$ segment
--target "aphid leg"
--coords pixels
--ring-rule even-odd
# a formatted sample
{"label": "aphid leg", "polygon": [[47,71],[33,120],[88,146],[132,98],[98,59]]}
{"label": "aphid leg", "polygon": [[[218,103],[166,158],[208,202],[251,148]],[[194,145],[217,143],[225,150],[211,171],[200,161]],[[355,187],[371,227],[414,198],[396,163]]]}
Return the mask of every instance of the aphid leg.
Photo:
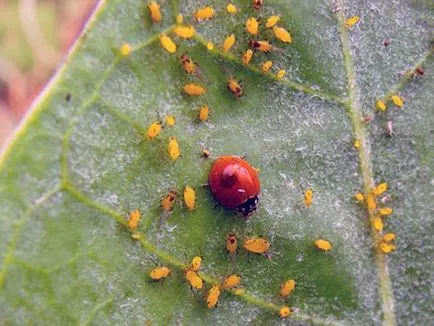
{"label": "aphid leg", "polygon": [[264,253],[264,254],[266,258],[270,261],[271,261],[271,254],[267,252]]}
{"label": "aphid leg", "polygon": [[196,294],[192,286],[190,284],[190,289],[194,297],[196,297]]}

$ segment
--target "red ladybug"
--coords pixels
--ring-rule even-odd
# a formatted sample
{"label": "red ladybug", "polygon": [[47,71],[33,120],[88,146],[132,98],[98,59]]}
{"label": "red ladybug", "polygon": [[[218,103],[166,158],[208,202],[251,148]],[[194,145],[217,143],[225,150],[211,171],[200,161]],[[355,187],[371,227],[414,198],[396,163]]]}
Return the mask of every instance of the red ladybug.
{"label": "red ladybug", "polygon": [[245,160],[238,156],[221,156],[214,161],[209,174],[209,185],[214,198],[225,208],[234,210],[247,218],[256,210],[259,198],[260,190],[260,184],[257,171]]}

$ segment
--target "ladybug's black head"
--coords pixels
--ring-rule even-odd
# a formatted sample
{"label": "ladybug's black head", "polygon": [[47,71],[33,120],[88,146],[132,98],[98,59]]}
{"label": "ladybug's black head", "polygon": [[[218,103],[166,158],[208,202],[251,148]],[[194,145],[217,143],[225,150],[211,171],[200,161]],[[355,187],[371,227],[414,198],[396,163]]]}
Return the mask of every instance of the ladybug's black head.
{"label": "ladybug's black head", "polygon": [[242,214],[245,218],[246,220],[249,219],[252,214],[256,211],[259,199],[258,196],[254,196],[256,197],[249,198],[247,201],[240,205],[235,209],[237,213]]}

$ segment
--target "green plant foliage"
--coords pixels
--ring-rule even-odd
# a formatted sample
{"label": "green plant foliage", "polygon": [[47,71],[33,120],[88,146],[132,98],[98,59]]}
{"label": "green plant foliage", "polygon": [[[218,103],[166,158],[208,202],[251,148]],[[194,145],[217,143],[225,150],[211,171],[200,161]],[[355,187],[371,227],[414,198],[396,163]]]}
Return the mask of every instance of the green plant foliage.
{"label": "green plant foliage", "polygon": [[[431,300],[432,215],[433,155],[433,67],[429,30],[432,13],[424,2],[406,1],[266,1],[261,11],[253,11],[250,1],[234,2],[241,11],[231,17],[226,11],[226,1],[209,1],[217,13],[214,20],[193,24],[198,32],[192,40],[181,40],[170,33],[179,12],[189,24],[198,1],[165,1],[162,5],[163,23],[152,24],[144,0],[113,1],[102,1],[56,77],[44,91],[3,154],[0,163],[0,318],[3,324],[138,324],[281,324],[278,312],[284,304],[295,308],[294,315],[282,322],[290,324],[370,325],[383,323],[427,325],[433,315]],[[259,209],[248,222],[215,205],[206,183],[212,160],[222,154],[246,155],[247,160],[260,170],[262,190]],[[239,250],[236,258],[237,270],[242,276],[243,295],[223,290],[217,309],[209,310],[204,302],[205,290],[193,294],[184,280],[184,270],[193,256],[203,255],[201,274],[208,288],[232,272],[231,257],[224,251],[227,233],[236,232],[241,246],[244,237],[262,235],[271,241],[271,260]],[[353,200],[358,190],[366,194],[379,182],[387,182],[390,188],[378,200],[378,206],[391,206],[395,212],[384,220],[384,232],[396,232],[396,251],[386,256],[377,249],[381,235],[370,226],[376,212]],[[261,17],[260,38],[273,40],[273,46],[283,49],[267,54],[256,52],[249,66],[240,64],[249,39],[243,24],[249,16]],[[279,43],[263,23],[272,14],[282,15],[280,24],[292,33],[292,44]],[[162,214],[160,199],[173,189],[181,195],[161,228],[157,225]],[[169,114],[176,116],[176,126],[165,126],[156,139],[146,139],[147,126]],[[179,58],[184,51],[198,63],[206,82],[184,73]],[[163,282],[150,282],[148,272],[158,264],[172,268],[172,275]],[[190,211],[180,205],[185,185],[196,188],[197,207]],[[233,75],[245,86],[245,95],[236,99],[228,90],[225,83]],[[180,91],[189,82],[201,83],[208,91],[201,97],[189,97]],[[138,208],[143,214],[134,240],[127,224],[127,215]],[[173,163],[167,155],[168,137],[176,137],[181,147],[181,157]],[[292,277],[298,286],[286,300],[278,296],[280,284]],[[160,45],[159,37],[164,31],[178,46],[176,54],[168,54]],[[198,108],[205,103],[210,107],[210,120],[204,124],[197,120]],[[236,34],[236,45],[227,53],[220,49],[226,35]],[[314,247],[315,239],[328,239],[334,247],[327,253]],[[314,190],[313,204],[305,208],[302,195],[309,186]],[[400,110],[388,100],[391,94],[399,94],[406,101]],[[131,55],[122,58],[117,50],[126,42],[132,45]],[[354,15],[362,17],[359,23],[346,29],[343,20]],[[271,71],[265,75],[259,68],[266,59],[274,62]],[[389,105],[385,112],[376,111],[375,102],[382,98]],[[211,151],[210,159],[200,158],[203,147]],[[393,137],[387,136],[386,124],[392,120]],[[286,76],[278,81],[275,73],[285,68]],[[424,76],[415,75],[415,69],[422,65]],[[211,52],[205,47],[209,40],[215,45]],[[368,115],[375,119],[370,123],[361,121]],[[360,149],[353,148],[355,139],[360,142]]]}

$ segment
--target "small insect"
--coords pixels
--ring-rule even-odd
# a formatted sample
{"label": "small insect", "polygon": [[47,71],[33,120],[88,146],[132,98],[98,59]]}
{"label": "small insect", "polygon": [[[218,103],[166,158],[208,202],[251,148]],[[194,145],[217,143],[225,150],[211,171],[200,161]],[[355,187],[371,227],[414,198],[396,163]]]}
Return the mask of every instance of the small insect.
{"label": "small insect", "polygon": [[354,16],[349,18],[344,21],[344,26],[345,28],[349,28],[353,26],[359,22],[360,21],[360,17],[358,16]]}
{"label": "small insect", "polygon": [[415,72],[417,75],[422,76],[424,75],[424,71],[422,67],[416,67]]}
{"label": "small insect", "polygon": [[235,4],[229,3],[226,8],[227,12],[230,14],[236,14],[238,12],[238,8],[234,5]]}
{"label": "small insect", "polygon": [[190,269],[186,269],[188,270],[185,270],[185,277],[188,282],[193,289],[202,289],[203,287],[203,283],[204,283],[200,276],[199,277],[198,273]]}
{"label": "small insect", "polygon": [[209,150],[203,148],[201,153],[201,157],[205,158],[209,158],[210,154]]}
{"label": "small insect", "polygon": [[195,208],[196,195],[194,189],[188,186],[186,186],[184,190],[184,199],[185,205],[186,205],[188,210],[191,210]]}
{"label": "small insect", "polygon": [[162,126],[161,127],[161,122],[157,121],[155,121],[148,127],[147,132],[147,137],[148,139],[152,139],[156,137],[160,134]]}
{"label": "small insect", "polygon": [[195,256],[192,260],[190,266],[189,265],[188,269],[193,271],[195,272],[198,272],[200,270],[202,259],[203,258],[199,256]]}
{"label": "small insect", "polygon": [[249,46],[254,49],[262,52],[269,53],[272,49],[273,51],[273,45],[272,47],[271,42],[264,40],[250,40],[249,42]]}
{"label": "small insect", "polygon": [[364,195],[361,193],[359,192],[355,194],[354,197],[356,201],[361,202],[364,200]]}
{"label": "small insect", "polygon": [[387,254],[396,250],[396,246],[394,244],[385,242],[381,242],[379,246],[381,251],[386,254]]}
{"label": "small insect", "polygon": [[214,49],[214,44],[210,41],[206,43],[208,44],[206,45],[208,50],[211,51]]}
{"label": "small insect", "polygon": [[380,217],[375,217],[373,221],[373,225],[374,229],[378,231],[379,232],[381,232],[383,230],[384,226],[383,222]]}
{"label": "small insect", "polygon": [[272,65],[272,61],[267,61],[263,63],[261,67],[262,72],[265,73],[269,73],[267,72],[271,69]]}
{"label": "small insect", "polygon": [[176,52],[177,47],[175,43],[173,42],[171,38],[164,34],[163,33],[160,37],[160,41],[162,46],[167,52],[171,53],[171,54]]}
{"label": "small insect", "polygon": [[235,97],[240,97],[244,95],[244,91],[240,84],[236,79],[235,77],[231,77],[227,82],[227,87]]}
{"label": "small insect", "polygon": [[272,15],[274,16],[270,16],[267,20],[266,24],[266,28],[273,28],[280,20],[280,16]]}
{"label": "small insect", "polygon": [[166,125],[171,127],[175,125],[176,123],[176,121],[175,116],[171,115],[167,115],[165,118]]}
{"label": "small insect", "polygon": [[209,117],[209,107],[206,105],[204,105],[200,108],[198,117],[201,122],[205,122],[208,121]]}
{"label": "small insect", "polygon": [[353,144],[353,146],[355,149],[359,149],[361,147],[361,143],[359,139],[356,139]]}
{"label": "small insect", "polygon": [[183,16],[182,14],[178,14],[176,17],[176,23],[178,24],[182,24],[183,22]]}
{"label": "small insect", "polygon": [[374,120],[374,119],[373,115],[366,113],[365,113],[361,119],[362,122],[366,124],[368,124]]}
{"label": "small insect", "polygon": [[169,268],[165,267],[157,267],[150,271],[150,276],[153,281],[158,281],[162,280],[166,278],[170,275],[171,272]]}
{"label": "small insect", "polygon": [[186,39],[191,39],[195,34],[195,29],[193,26],[189,25],[188,26],[178,25],[173,28],[173,31],[178,37]]}
{"label": "small insect", "polygon": [[309,208],[311,205],[313,201],[313,191],[310,187],[306,189],[304,193],[304,202],[306,207]]}
{"label": "small insect", "polygon": [[387,47],[390,45],[390,41],[389,40],[385,40],[383,44],[386,48]]}
{"label": "small insect", "polygon": [[198,21],[203,21],[211,19],[214,17],[215,13],[214,9],[210,6],[209,6],[198,9],[194,13],[194,18]]}
{"label": "small insect", "polygon": [[401,108],[403,106],[404,102],[402,98],[398,95],[395,95],[391,96],[391,99],[394,104],[398,107]]}
{"label": "small insect", "polygon": [[262,8],[264,4],[264,1],[262,0],[253,0],[252,3],[253,8],[256,10],[258,10]]}
{"label": "small insect", "polygon": [[226,250],[232,255],[236,253],[237,247],[237,239],[235,234],[234,233],[230,233],[227,235],[226,242]]}
{"label": "small insect", "polygon": [[175,137],[171,137],[169,138],[168,149],[168,153],[171,159],[174,161],[178,159],[180,155],[180,151],[179,144],[176,138]]}
{"label": "small insect", "polygon": [[285,318],[289,316],[292,312],[291,308],[290,308],[286,306],[282,307],[279,311],[279,315],[281,318]]}
{"label": "small insect", "polygon": [[209,183],[210,189],[215,199],[225,208],[234,210],[238,213],[241,213],[247,220],[257,208],[260,192],[260,184],[257,172],[253,168],[247,161],[238,156],[221,156],[214,161],[209,174]]}
{"label": "small insect", "polygon": [[257,18],[251,17],[249,18],[248,18],[245,24],[246,29],[248,33],[252,35],[256,35],[258,33],[259,27],[259,19]]}
{"label": "small insect", "polygon": [[65,98],[66,101],[69,102],[71,101],[72,95],[69,93],[68,93]]}
{"label": "small insect", "polygon": [[119,53],[122,57],[126,57],[130,55],[132,51],[132,48],[130,44],[126,43],[124,43],[119,49]]}
{"label": "small insect", "polygon": [[375,187],[372,191],[373,195],[378,196],[379,196],[385,192],[388,188],[388,184],[384,182],[385,183],[381,183]]}
{"label": "small insect", "polygon": [[383,241],[388,242],[390,242],[396,239],[396,235],[393,233],[388,233],[383,236]]}
{"label": "small insect", "polygon": [[268,251],[270,247],[270,244],[266,239],[257,237],[258,238],[250,238],[245,240],[243,244],[243,248],[249,252],[255,253],[258,254],[263,254],[268,258],[270,258]]}
{"label": "small insect", "polygon": [[198,96],[203,95],[206,91],[206,89],[200,85],[192,83],[188,84],[187,84],[183,87],[183,91],[187,94],[191,96]]}
{"label": "small insect", "polygon": [[289,279],[291,280],[287,280],[283,285],[282,283],[280,290],[280,294],[282,297],[286,297],[288,296],[292,293],[296,286],[296,282],[292,279]]}
{"label": "small insect", "polygon": [[381,208],[378,210],[378,214],[383,217],[391,215],[393,213],[393,209],[389,207],[384,207],[386,208]]}
{"label": "small insect", "polygon": [[172,211],[174,203],[176,200],[178,193],[175,191],[171,190],[167,195],[163,197],[161,201],[161,205],[162,209],[169,212]]}
{"label": "small insect", "polygon": [[320,249],[324,251],[328,251],[332,249],[332,243],[327,240],[321,239],[319,239],[315,241],[315,246]]}
{"label": "small insect", "polygon": [[381,111],[385,111],[387,108],[385,102],[382,100],[377,100],[375,105],[377,109]]}
{"label": "small insect", "polygon": [[280,40],[281,42],[286,43],[292,43],[292,37],[290,33],[285,29],[283,27],[275,26],[273,28],[273,32],[276,38]]}
{"label": "small insect", "polygon": [[149,13],[153,22],[156,23],[160,22],[162,19],[162,17],[160,9],[160,5],[155,1],[151,1],[148,3],[148,7]]}
{"label": "small insect", "polygon": [[130,213],[128,221],[128,225],[131,230],[133,230],[137,228],[140,220],[141,218],[141,214],[139,210],[135,210]]}
{"label": "small insect", "polygon": [[186,53],[182,54],[180,58],[182,67],[187,74],[194,74],[197,68],[197,66],[193,61]]}
{"label": "small insect", "polygon": [[224,41],[223,46],[223,50],[226,52],[230,50],[234,44],[236,40],[235,36],[236,35],[232,34],[228,36],[227,36]]}
{"label": "small insect", "polygon": [[281,69],[283,70],[279,70],[276,75],[276,79],[279,80],[283,79],[284,75],[285,77],[286,71],[287,70]]}
{"label": "small insect", "polygon": [[216,307],[218,303],[219,298],[221,293],[219,285],[216,284],[211,287],[211,288],[208,292],[206,300],[208,308],[210,308],[211,309]]}
{"label": "small insect", "polygon": [[375,196],[371,191],[367,196],[366,198],[366,202],[367,204],[368,210],[375,210],[377,208],[377,204]]}
{"label": "small insect", "polygon": [[253,51],[250,49],[249,49],[243,54],[242,59],[242,63],[246,65],[250,63],[251,60],[253,55]]}
{"label": "small insect", "polygon": [[233,274],[227,277],[226,277],[222,285],[222,288],[225,289],[232,289],[236,287],[240,284],[241,280],[241,278],[239,275]]}

